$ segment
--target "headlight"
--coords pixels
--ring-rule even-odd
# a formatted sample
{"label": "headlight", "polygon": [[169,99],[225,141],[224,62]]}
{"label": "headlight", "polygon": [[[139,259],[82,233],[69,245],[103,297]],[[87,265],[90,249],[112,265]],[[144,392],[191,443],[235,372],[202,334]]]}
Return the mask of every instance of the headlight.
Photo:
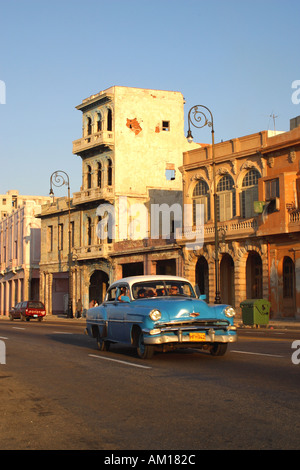
{"label": "headlight", "polygon": [[156,309],[152,310],[149,314],[149,318],[150,316],[151,320],[156,321],[160,319],[161,317],[161,312],[159,310]]}
{"label": "headlight", "polygon": [[229,318],[230,318],[234,317],[236,313],[233,307],[227,306],[224,310],[224,314]]}

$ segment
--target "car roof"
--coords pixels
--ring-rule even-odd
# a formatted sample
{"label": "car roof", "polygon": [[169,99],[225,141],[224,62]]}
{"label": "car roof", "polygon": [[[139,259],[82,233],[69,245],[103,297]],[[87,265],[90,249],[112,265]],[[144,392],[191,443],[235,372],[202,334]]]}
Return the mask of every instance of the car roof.
{"label": "car roof", "polygon": [[174,281],[183,281],[191,283],[187,279],[182,277],[169,275],[139,275],[137,276],[132,276],[123,278],[113,282],[110,286],[111,287],[118,284],[123,283],[128,283],[131,287],[133,283],[140,282],[165,280]]}

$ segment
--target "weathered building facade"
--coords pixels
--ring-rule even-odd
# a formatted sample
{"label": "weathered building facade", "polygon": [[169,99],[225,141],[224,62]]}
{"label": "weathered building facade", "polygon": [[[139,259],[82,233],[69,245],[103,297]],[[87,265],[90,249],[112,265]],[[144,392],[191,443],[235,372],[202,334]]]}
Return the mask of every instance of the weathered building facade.
{"label": "weathered building facade", "polygon": [[[51,198],[37,197],[36,201],[23,199],[19,201],[19,207],[14,207],[10,214],[0,220],[0,315],[8,315],[11,308],[17,303],[21,301],[30,299],[35,300],[39,299],[39,273],[41,225],[41,220],[35,217],[41,210],[40,202],[48,201]],[[17,192],[13,191],[14,196]]]}
{"label": "weathered building facade", "polygon": [[41,214],[42,226],[41,288],[40,293],[41,300],[45,302],[48,314],[64,311],[63,298],[68,292],[69,270],[71,275],[70,292],[74,313],[78,299],[87,309],[91,300],[102,301],[108,284],[115,279],[131,274],[162,272],[181,273],[182,269],[181,247],[174,243],[174,224],[171,216],[166,236],[161,237],[162,218],[158,220],[154,238],[151,234],[151,208],[165,203],[167,207],[182,203],[182,177],[178,169],[182,164],[183,150],[200,146],[196,144],[188,144],[184,136],[184,98],[180,92],[121,87],[116,86],[103,91],[86,99],[76,108],[82,112],[82,137],[73,142],[73,153],[82,158],[82,186],[80,191],[74,193],[70,201],[60,197],[44,208]]}
{"label": "weathered building facade", "polygon": [[[221,302],[232,304],[240,312],[240,303],[246,299],[263,298],[271,300],[271,317],[300,317],[300,163],[300,126],[285,133],[277,133],[265,131],[215,144],[216,194],[219,246],[219,269]],[[185,204],[202,204],[204,208],[204,247],[192,251],[185,249],[183,243],[184,265],[184,275],[199,286],[210,302],[214,301],[216,288],[215,282],[214,189],[213,172],[212,145],[184,153],[184,163],[181,169],[183,177],[183,200]]]}

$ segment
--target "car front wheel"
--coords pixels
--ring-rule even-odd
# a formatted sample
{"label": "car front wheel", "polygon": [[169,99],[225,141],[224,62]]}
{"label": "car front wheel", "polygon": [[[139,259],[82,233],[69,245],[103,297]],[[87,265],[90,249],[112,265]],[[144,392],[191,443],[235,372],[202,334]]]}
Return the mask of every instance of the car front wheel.
{"label": "car front wheel", "polygon": [[104,340],[98,333],[97,340],[97,346],[100,351],[108,351],[110,346],[110,342],[108,341],[104,341]]}
{"label": "car front wheel", "polygon": [[211,355],[216,356],[222,356],[226,353],[227,349],[227,343],[216,343],[214,344],[213,344],[210,351]]}
{"label": "car front wheel", "polygon": [[144,337],[142,332],[140,331],[138,338],[137,353],[140,358],[145,359],[149,359],[153,356],[154,352],[154,350],[153,346],[151,346],[144,344]]}

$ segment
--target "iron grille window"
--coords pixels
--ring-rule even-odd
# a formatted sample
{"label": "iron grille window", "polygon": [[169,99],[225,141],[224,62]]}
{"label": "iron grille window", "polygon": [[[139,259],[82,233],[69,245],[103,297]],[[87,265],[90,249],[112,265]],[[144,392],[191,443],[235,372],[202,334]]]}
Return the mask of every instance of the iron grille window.
{"label": "iron grille window", "polygon": [[242,186],[243,190],[241,193],[241,217],[248,218],[253,217],[256,215],[254,211],[254,202],[258,200],[258,180],[261,176],[257,169],[250,169],[246,174],[243,180]]}
{"label": "iron grille window", "polygon": [[204,206],[204,223],[206,223],[210,218],[210,202],[209,189],[208,185],[204,180],[200,180],[195,187],[193,193],[193,223],[195,226],[196,222],[196,208],[197,204],[203,204]]}
{"label": "iron grille window", "polygon": [[234,181],[230,175],[224,175],[220,180],[217,186],[217,220],[221,222],[223,221],[232,219],[236,213],[236,197],[234,187]]}

